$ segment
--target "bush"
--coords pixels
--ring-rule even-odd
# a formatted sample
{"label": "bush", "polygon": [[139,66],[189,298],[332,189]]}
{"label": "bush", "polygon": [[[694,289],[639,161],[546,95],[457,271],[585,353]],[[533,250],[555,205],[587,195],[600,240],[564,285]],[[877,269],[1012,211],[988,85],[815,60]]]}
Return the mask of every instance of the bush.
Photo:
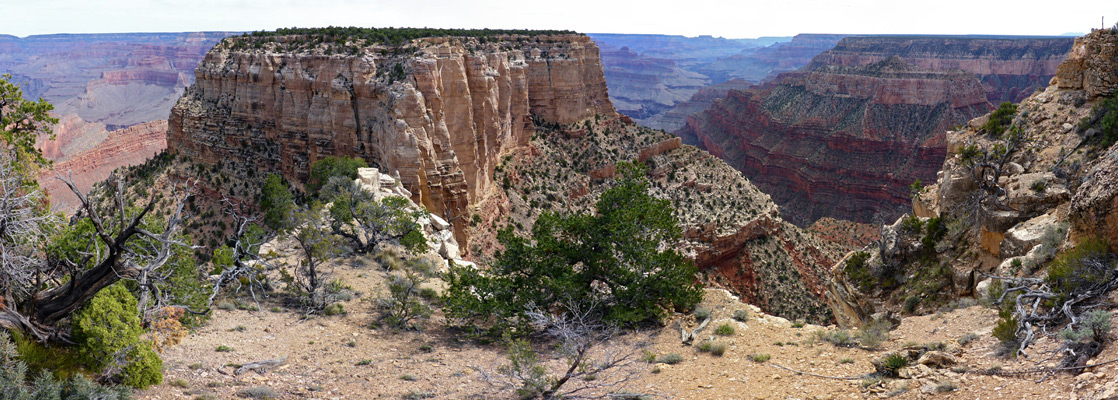
{"label": "bush", "polygon": [[148,343],[140,343],[128,354],[128,362],[123,370],[124,374],[123,384],[137,388],[144,388],[162,383],[163,379],[163,371],[162,373],[163,362],[159,356]]}
{"label": "bush", "polygon": [[676,353],[671,353],[656,358],[656,362],[661,363],[672,365],[680,363],[683,359],[682,356]]}
{"label": "bush", "polygon": [[991,113],[989,119],[982,127],[988,134],[994,137],[1000,137],[1012,122],[1012,120],[1017,111],[1017,106],[1009,102],[1003,102],[995,111]]}
{"label": "bush", "polygon": [[861,291],[866,292],[872,290],[875,284],[875,280],[869,267],[866,263],[870,257],[870,253],[863,251],[858,251],[851,255],[846,261],[844,271],[849,281],[855,283]]}
{"label": "bush", "polygon": [[733,312],[733,319],[738,321],[744,323],[748,320],[748,311],[744,309],[738,309]]}
{"label": "bush", "polygon": [[288,188],[286,180],[276,174],[270,174],[265,180],[261,193],[260,208],[264,215],[264,221],[265,225],[274,230],[280,231],[286,229],[290,225],[290,221],[295,208],[294,197]]}
{"label": "bush", "polygon": [[723,324],[717,327],[714,331],[715,335],[726,336],[730,336],[735,333],[735,329],[732,325],[727,323],[728,324]]}
{"label": "bush", "polygon": [[11,341],[7,331],[0,330],[0,398],[7,399],[91,399],[114,400],[130,399],[130,391],[127,387],[115,386],[101,386],[91,381],[82,374],[76,373],[67,380],[59,381],[49,371],[43,370],[36,379],[29,381],[27,377],[28,367],[20,357],[16,344]]}
{"label": "bush", "polygon": [[857,342],[847,329],[836,329],[835,331],[829,332],[821,330],[814,332],[815,338],[819,340],[827,342],[840,347],[857,347]]}
{"label": "bush", "polygon": [[420,285],[423,281],[421,276],[412,272],[391,274],[388,284],[389,295],[379,300],[378,307],[382,314],[382,320],[390,326],[396,329],[407,329],[412,327],[412,322],[418,319],[426,319],[431,315],[431,309],[420,299]]}
{"label": "bush", "polygon": [[771,355],[769,354],[753,354],[749,356],[750,360],[756,363],[763,363],[771,359]]}
{"label": "bush", "polygon": [[701,307],[694,310],[693,314],[697,320],[701,321],[710,318],[712,314],[712,310],[708,308]]}
{"label": "bush", "polygon": [[1105,284],[1114,278],[1114,271],[1109,266],[1111,257],[1106,243],[1097,239],[1087,239],[1055,258],[1047,267],[1048,276],[1046,280],[1051,287],[1053,292],[1061,297],[1055,301],[1057,305],[1087,288]]}
{"label": "bush", "polygon": [[515,325],[521,333],[531,330],[524,315],[528,310],[554,310],[566,299],[585,299],[595,306],[605,322],[621,325],[632,325],[663,320],[671,310],[689,310],[701,301],[703,292],[696,279],[697,269],[689,260],[670,246],[682,236],[668,201],[654,198],[648,194],[648,185],[642,166],[623,163],[618,166],[622,177],[615,186],[601,195],[594,215],[545,213],[536,220],[531,238],[518,236],[510,227],[503,230],[497,236],[504,248],[486,273],[470,267],[452,267],[447,275],[447,288],[443,300],[448,320],[468,325],[491,324],[490,333],[507,331]]}
{"label": "bush", "polygon": [[351,181],[356,179],[358,169],[367,167],[367,163],[363,159],[346,156],[339,157],[329,156],[317,161],[312,165],[307,185],[308,193],[317,193],[321,187],[333,177],[342,177]]}
{"label": "bush", "polygon": [[895,377],[900,369],[905,367],[909,364],[909,360],[905,355],[898,353],[892,353],[885,356],[882,363],[882,371],[885,375]]}

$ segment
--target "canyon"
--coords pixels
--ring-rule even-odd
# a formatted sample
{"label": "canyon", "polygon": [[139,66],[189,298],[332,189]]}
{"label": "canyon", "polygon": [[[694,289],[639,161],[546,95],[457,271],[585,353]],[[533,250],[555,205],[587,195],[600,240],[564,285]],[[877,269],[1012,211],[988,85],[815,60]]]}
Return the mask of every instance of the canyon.
{"label": "canyon", "polygon": [[[165,147],[166,118],[183,90],[195,81],[193,71],[209,48],[230,32],[195,32],[191,33],[136,33],[36,35],[23,38],[0,34],[0,71],[11,74],[14,82],[20,85],[27,99],[43,98],[55,106],[53,113],[61,122],[54,127],[55,140],[40,140],[38,145],[48,159],[55,161],[54,169],[64,175],[72,173],[79,188],[86,190],[94,183],[105,179],[114,168],[139,163]],[[53,206],[68,213],[77,207],[76,198],[56,179],[53,171],[44,171],[39,181],[49,190]],[[129,153],[113,153],[127,148]]]}
{"label": "canyon", "polygon": [[808,64],[814,56],[834,46],[844,35],[802,34],[791,37],[763,37],[755,39],[728,39],[705,36],[690,38],[679,36],[649,35],[589,34],[602,49],[602,61],[610,94],[618,111],[643,125],[671,132],[683,126],[682,119],[689,113],[708,107],[711,92],[726,92],[722,85],[729,82],[759,83],[781,72],[796,70]]}
{"label": "canyon", "polygon": [[394,176],[415,202],[449,221],[465,255],[482,261],[500,248],[495,239],[498,228],[512,224],[525,234],[541,211],[586,209],[610,184],[620,161],[640,160],[646,164],[657,195],[673,199],[685,237],[680,248],[698,264],[709,284],[725,287],[775,313],[825,322],[832,317],[824,302],[824,273],[840,254],[839,246],[822,241],[782,219],[770,199],[726,163],[665,133],[640,126],[615,111],[608,95],[598,47],[587,36],[573,34],[503,35],[484,40],[474,37],[431,37],[411,40],[405,53],[386,45],[366,43],[361,56],[335,51],[328,42],[293,50],[294,43],[314,42],[304,36],[238,37],[219,42],[205,57],[196,72],[196,80],[170,112],[167,150],[176,156],[241,174],[235,179],[260,180],[270,172],[283,175],[298,188],[307,180],[309,166],[326,156],[356,156]]}
{"label": "canyon", "polygon": [[678,133],[686,143],[697,145],[727,160],[776,200],[786,218],[804,227],[823,217],[865,222],[892,220],[908,208],[910,183],[933,181],[946,153],[945,131],[989,111],[999,101],[1017,99],[1048,83],[1072,43],[1070,38],[1022,38],[869,36],[842,38],[833,49],[820,53],[802,70],[781,74],[772,82],[743,90],[728,90],[724,98],[713,102],[709,109],[689,115]]}

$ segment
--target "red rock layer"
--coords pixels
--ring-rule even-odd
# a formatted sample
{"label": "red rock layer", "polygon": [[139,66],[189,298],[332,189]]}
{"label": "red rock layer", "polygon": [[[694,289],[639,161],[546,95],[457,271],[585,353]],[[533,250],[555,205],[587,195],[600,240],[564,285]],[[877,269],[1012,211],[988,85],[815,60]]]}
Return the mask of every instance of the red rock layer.
{"label": "red rock layer", "polygon": [[65,177],[73,176],[74,182],[82,192],[88,191],[94,184],[107,178],[112,171],[120,167],[140,164],[167,148],[167,120],[158,120],[110,132],[107,138],[91,149],[75,154],[62,161],[55,162],[53,166],[54,171],[45,171],[39,181],[50,197],[53,209],[69,213],[77,209],[81,204],[69,188],[55,176],[54,170]]}
{"label": "red rock layer", "polygon": [[973,75],[962,73],[941,73],[913,70],[898,59],[893,59],[869,66],[852,68],[823,67],[811,72],[783,75],[780,84],[746,91],[731,91],[708,110],[688,116],[687,125],[679,132],[685,143],[699,145],[738,169],[763,191],[772,195],[787,220],[805,227],[823,216],[869,222],[879,212],[890,214],[909,205],[908,185],[917,179],[933,181],[946,153],[944,130],[985,113],[991,109],[981,85]]}

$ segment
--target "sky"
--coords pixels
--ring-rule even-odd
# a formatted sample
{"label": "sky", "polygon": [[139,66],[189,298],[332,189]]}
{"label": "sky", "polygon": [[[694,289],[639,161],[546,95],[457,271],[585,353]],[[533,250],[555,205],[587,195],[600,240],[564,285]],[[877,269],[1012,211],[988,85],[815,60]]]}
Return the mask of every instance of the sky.
{"label": "sky", "polygon": [[487,0],[465,1],[441,0],[189,0],[0,0],[0,33],[22,36],[56,33],[231,31],[269,30],[284,27],[311,27],[326,26],[567,29],[585,33],[654,33],[692,36],[709,35],[731,38],[752,38],[762,36],[790,36],[799,33],[1057,35],[1100,27],[1100,17],[1104,17],[1108,28],[1118,21],[1118,0],[1011,1],[961,0],[768,0],[764,1],[658,0],[630,1],[587,0],[557,0],[545,1]]}

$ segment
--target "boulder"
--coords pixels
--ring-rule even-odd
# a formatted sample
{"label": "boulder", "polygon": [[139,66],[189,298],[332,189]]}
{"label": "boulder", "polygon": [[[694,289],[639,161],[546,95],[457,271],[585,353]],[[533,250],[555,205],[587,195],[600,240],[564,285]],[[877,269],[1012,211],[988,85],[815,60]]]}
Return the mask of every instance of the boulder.
{"label": "boulder", "polygon": [[1070,198],[1070,193],[1066,187],[1060,183],[1052,172],[1039,172],[1011,176],[1006,182],[1007,196],[1005,202],[1007,206],[1027,215],[1036,215],[1065,202]]}
{"label": "boulder", "polygon": [[430,222],[433,227],[437,230],[446,230],[450,228],[449,223],[444,219],[436,215],[430,214]]}
{"label": "boulder", "polygon": [[1069,220],[1071,224],[1071,237],[1073,241],[1079,242],[1086,238],[1095,237],[1105,240],[1109,244],[1111,251],[1118,251],[1118,202],[1118,150],[1113,147],[1106,154],[1098,158],[1098,163],[1090,170],[1071,201]]}
{"label": "boulder", "polygon": [[945,352],[939,351],[928,351],[921,356],[917,361],[917,364],[924,365],[938,369],[951,366],[956,364],[960,361],[954,356]]}
{"label": "boulder", "polygon": [[1013,257],[1025,255],[1027,253],[1040,243],[1044,235],[1048,230],[1057,226],[1057,217],[1052,213],[1048,213],[1020,223],[1011,228],[1006,232],[1005,237],[1000,246],[1001,257]]}

